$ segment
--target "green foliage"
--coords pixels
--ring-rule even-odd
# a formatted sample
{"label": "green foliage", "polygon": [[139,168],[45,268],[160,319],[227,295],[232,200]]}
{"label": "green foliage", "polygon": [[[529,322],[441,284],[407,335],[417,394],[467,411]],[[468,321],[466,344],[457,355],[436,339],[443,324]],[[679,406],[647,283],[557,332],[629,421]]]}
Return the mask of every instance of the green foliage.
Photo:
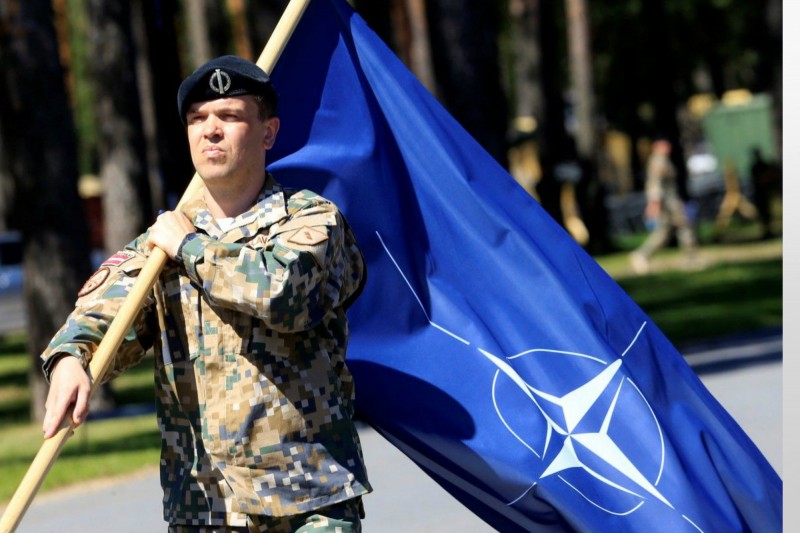
{"label": "green foliage", "polygon": [[[598,99],[611,124],[624,131],[635,132],[637,120],[635,110],[653,96],[649,80],[658,79],[654,73],[666,69],[671,74],[678,101],[685,101],[691,95],[710,88],[698,86],[696,82],[699,70],[710,75],[714,93],[743,87],[755,92],[768,89],[774,80],[764,78],[780,66],[780,48],[775,49],[776,36],[767,24],[768,0],[756,0],[749,2],[733,2],[729,0],[628,0],[590,2],[592,41]],[[657,48],[668,50],[669,64],[658,61]]]}

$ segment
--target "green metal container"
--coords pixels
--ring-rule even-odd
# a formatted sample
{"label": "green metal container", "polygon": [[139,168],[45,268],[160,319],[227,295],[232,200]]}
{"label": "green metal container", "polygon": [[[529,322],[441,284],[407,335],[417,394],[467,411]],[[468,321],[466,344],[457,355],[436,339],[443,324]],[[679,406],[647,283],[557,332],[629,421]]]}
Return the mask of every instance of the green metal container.
{"label": "green metal container", "polygon": [[773,119],[772,100],[769,94],[757,94],[743,102],[734,104],[720,103],[711,109],[703,118],[703,129],[712,151],[722,168],[728,163],[732,163],[736,169],[740,182],[751,183],[750,169],[753,161],[753,149],[758,148],[766,161],[775,162],[777,155]]}

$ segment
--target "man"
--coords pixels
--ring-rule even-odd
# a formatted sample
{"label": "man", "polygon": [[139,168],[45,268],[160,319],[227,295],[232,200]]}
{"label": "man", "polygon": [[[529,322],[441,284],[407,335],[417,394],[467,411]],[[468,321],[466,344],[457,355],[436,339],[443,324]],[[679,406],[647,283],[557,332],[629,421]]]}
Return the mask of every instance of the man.
{"label": "man", "polygon": [[187,130],[193,164],[205,184],[198,197],[177,210],[161,214],[150,229],[104,263],[79,292],[76,308],[43,354],[45,373],[51,384],[43,428],[46,439],[53,435],[71,407],[74,426],[85,421],[90,383],[86,370],[93,353],[151,250],[158,245],[171,259],[117,354],[111,376],[138,362],[151,345],[155,348],[157,415],[162,437],[161,481],[164,492],[164,517],[174,531],[360,531],[361,496],[370,491],[358,436],[353,423],[353,382],[344,361],[349,332],[345,311],[359,293],[365,280],[365,263],[350,228],[335,205],[312,192],[283,189],[264,169],[265,151],[272,147],[281,124],[275,114],[277,96],[268,76],[253,63],[233,56],[224,56],[199,67],[178,89],[178,108]]}
{"label": "man", "polygon": [[649,226],[653,228],[652,232],[648,237],[630,256],[633,270],[638,274],[649,272],[649,258],[659,249],[666,245],[672,234],[676,232],[679,245],[686,255],[687,265],[692,265],[697,260],[694,256],[696,245],[694,232],[686,212],[685,206],[678,192],[677,175],[675,168],[670,159],[671,145],[667,139],[658,139],[652,143],[652,151],[647,164],[645,190],[646,200],[645,217]]}

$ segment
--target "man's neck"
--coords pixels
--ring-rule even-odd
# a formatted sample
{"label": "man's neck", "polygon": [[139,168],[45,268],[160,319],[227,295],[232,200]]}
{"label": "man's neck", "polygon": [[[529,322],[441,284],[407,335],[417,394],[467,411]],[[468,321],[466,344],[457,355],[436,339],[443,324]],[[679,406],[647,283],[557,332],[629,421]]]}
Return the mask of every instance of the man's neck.
{"label": "man's neck", "polygon": [[255,179],[249,180],[244,190],[231,187],[210,187],[207,183],[204,193],[204,199],[211,214],[216,218],[221,218],[234,217],[243,213],[252,207],[263,187],[264,181],[263,176],[261,180]]}

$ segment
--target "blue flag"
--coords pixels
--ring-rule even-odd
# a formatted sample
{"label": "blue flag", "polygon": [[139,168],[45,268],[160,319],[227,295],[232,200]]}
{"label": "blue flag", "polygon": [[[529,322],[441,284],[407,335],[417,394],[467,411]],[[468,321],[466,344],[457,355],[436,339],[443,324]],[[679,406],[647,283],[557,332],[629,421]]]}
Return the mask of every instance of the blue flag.
{"label": "blue flag", "polygon": [[351,336],[348,361],[356,381],[358,414],[481,518],[500,531],[780,531],[782,522],[782,481],[757,448],[707,390],[666,337],[587,253],[462,129],[343,0],[312,0],[272,74],[280,96],[281,127],[277,146],[269,154],[269,168],[283,184],[310,188],[335,201],[343,209],[365,252],[369,279],[361,297],[350,310]]}

